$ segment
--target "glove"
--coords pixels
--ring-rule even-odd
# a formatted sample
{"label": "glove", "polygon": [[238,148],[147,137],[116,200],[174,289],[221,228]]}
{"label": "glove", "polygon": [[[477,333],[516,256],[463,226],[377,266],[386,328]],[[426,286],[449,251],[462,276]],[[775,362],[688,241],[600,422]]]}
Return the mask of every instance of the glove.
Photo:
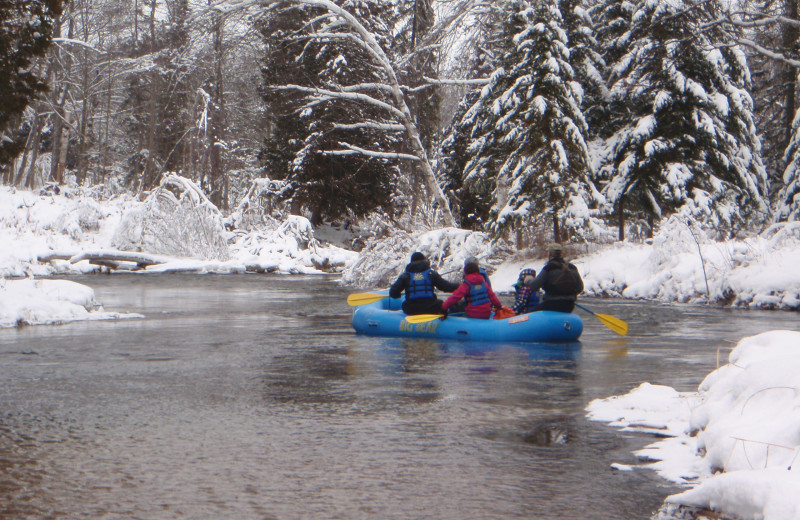
{"label": "glove", "polygon": [[442,311],[442,317],[440,318],[442,321],[446,319],[448,315],[448,310],[444,309]]}

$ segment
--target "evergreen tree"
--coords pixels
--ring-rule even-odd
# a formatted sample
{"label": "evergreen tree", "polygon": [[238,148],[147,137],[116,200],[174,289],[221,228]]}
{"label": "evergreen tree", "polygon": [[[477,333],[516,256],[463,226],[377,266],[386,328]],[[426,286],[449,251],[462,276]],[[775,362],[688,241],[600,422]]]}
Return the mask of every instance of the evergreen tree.
{"label": "evergreen tree", "polygon": [[[631,19],[636,8],[635,4],[627,0],[603,0],[590,9],[589,13],[596,22],[595,29],[596,41],[603,60],[604,68],[602,72],[608,85],[614,83],[616,79],[615,70],[620,61],[627,53],[629,46]],[[629,121],[629,109],[619,97],[612,97],[606,93],[608,97],[604,103],[592,104],[587,111],[587,116],[590,126],[590,131],[593,136],[608,137],[612,135]]]}
{"label": "evergreen tree", "polygon": [[613,176],[605,189],[606,198],[615,206],[620,224],[620,238],[624,238],[624,223],[626,213],[658,219],[685,207],[715,229],[732,232],[753,218],[765,217],[768,209],[763,196],[766,189],[766,176],[760,155],[760,146],[753,121],[752,100],[748,93],[749,71],[744,53],[719,28],[711,27],[700,30],[700,23],[717,18],[713,3],[686,1],[681,6],[670,0],[646,0],[634,15],[630,35],[621,37],[630,41],[630,50],[617,64],[619,78],[611,89],[631,110],[632,120],[614,136]]}
{"label": "evergreen tree", "polygon": [[[403,140],[400,132],[380,130],[378,126],[396,124],[391,115],[372,106],[341,99],[318,99],[314,94],[300,93],[275,87],[292,84],[329,90],[356,92],[368,87],[370,96],[388,101],[389,93],[377,86],[383,83],[382,71],[376,68],[362,47],[350,38],[329,38],[297,37],[309,28],[308,21],[325,13],[319,9],[293,5],[288,14],[267,20],[262,30],[268,49],[263,69],[264,82],[268,87],[264,97],[274,121],[261,154],[270,175],[287,181],[290,187],[285,196],[291,199],[296,211],[303,206],[311,213],[313,223],[318,224],[323,217],[336,218],[350,214],[362,216],[377,208],[391,206],[393,190],[397,181],[399,168],[397,159],[356,154],[330,153],[342,149],[341,142],[371,150],[401,151]],[[390,18],[389,6],[375,0],[346,0],[341,5],[371,31],[383,48],[390,48],[391,30],[385,21]],[[343,31],[344,27],[331,24],[330,32]]]}
{"label": "evergreen tree", "polygon": [[560,11],[563,18],[570,54],[570,63],[574,72],[574,80],[580,85],[582,95],[581,104],[583,113],[588,125],[590,135],[597,135],[600,128],[605,127],[604,110],[609,99],[609,94],[604,76],[605,63],[599,49],[599,45],[596,39],[592,20],[585,0],[560,0]]}
{"label": "evergreen tree", "polygon": [[783,185],[778,195],[775,215],[776,221],[796,221],[800,220],[800,111],[798,111],[794,121],[792,138],[786,150],[784,159],[787,165],[783,175]]}
{"label": "evergreen tree", "polygon": [[[444,131],[444,135],[437,153],[437,167],[439,177],[462,226],[474,229],[480,229],[486,226],[492,204],[492,184],[468,187],[464,185],[464,175],[465,167],[469,161],[467,150],[471,142],[473,117],[464,118],[480,98],[483,87],[468,89],[461,97],[450,123]],[[508,11],[511,9],[511,0],[497,0],[491,9],[487,9],[476,20],[473,33],[465,40],[460,48],[458,61],[463,62],[463,70],[457,73],[469,80],[490,77],[500,66],[500,59],[504,50],[502,34]]]}
{"label": "evergreen tree", "polygon": [[[782,60],[774,59],[777,54],[796,61],[800,60],[800,27],[792,23],[780,22],[763,25],[747,36],[758,45],[774,54],[755,52],[750,54],[749,61],[753,76],[753,92],[755,117],[763,148],[762,154],[769,174],[770,185],[779,190],[784,184],[782,177],[792,159],[784,154],[793,139],[796,112],[800,106],[800,85],[797,67]],[[772,18],[796,21],[800,16],[800,4],[795,0],[746,0],[745,9],[763,19]]]}
{"label": "evergreen tree", "polygon": [[23,148],[25,135],[8,135],[7,131],[13,121],[21,115],[32,99],[47,89],[46,78],[33,66],[36,58],[44,56],[51,42],[55,22],[61,14],[63,1],[59,0],[0,0],[0,169],[10,163]]}
{"label": "evergreen tree", "polygon": [[[391,42],[391,54],[403,58],[398,73],[401,83],[413,89],[425,84],[424,76],[435,78],[437,74],[438,56],[435,50],[426,44],[430,31],[434,24],[434,13],[430,0],[396,0],[391,29],[395,36]],[[439,125],[439,114],[441,99],[439,88],[432,86],[408,92],[408,104],[417,122],[421,138],[430,154]]]}
{"label": "evergreen tree", "polygon": [[443,189],[450,195],[451,203],[461,227],[470,228],[474,230],[482,229],[488,220],[489,210],[492,204],[491,197],[491,191],[471,191],[465,188],[463,181],[463,172],[469,160],[467,150],[470,144],[470,136],[471,126],[463,122],[464,115],[475,103],[480,95],[481,90],[472,90],[463,96],[450,125],[445,132],[445,137],[440,146],[437,166],[440,179],[443,183]]}
{"label": "evergreen tree", "polygon": [[472,142],[468,150],[471,158],[465,169],[464,182],[473,193],[486,193],[491,190],[492,204],[489,226],[494,234],[500,234],[514,225],[523,226],[542,222],[545,218],[552,222],[555,241],[565,239],[564,226],[571,233],[581,228],[589,217],[589,207],[598,195],[589,178],[590,161],[584,138],[586,126],[579,104],[580,96],[569,61],[567,39],[559,9],[553,1],[539,1],[534,5],[522,0],[513,2],[503,38],[507,47],[501,61],[503,66],[495,72],[476,103],[465,116],[464,121],[472,126]]}

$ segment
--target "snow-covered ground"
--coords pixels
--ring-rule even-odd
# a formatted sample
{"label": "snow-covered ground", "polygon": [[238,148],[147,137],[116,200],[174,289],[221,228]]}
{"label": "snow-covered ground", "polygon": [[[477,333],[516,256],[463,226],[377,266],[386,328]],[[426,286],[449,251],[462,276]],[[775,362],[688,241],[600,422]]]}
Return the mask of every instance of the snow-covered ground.
{"label": "snow-covered ground", "polygon": [[[669,387],[643,384],[626,395],[593,401],[587,406],[588,417],[607,422],[626,431],[643,431],[666,437],[638,451],[636,455],[647,461],[643,466],[654,469],[665,478],[689,488],[684,492],[668,497],[667,502],[674,508],[690,506],[719,513],[724,517],[746,520],[800,520],[800,357],[800,332],[772,331],[741,340],[731,353],[727,364],[710,373],[700,385],[697,392],[680,393]],[[619,470],[631,470],[630,466],[614,465]]]}

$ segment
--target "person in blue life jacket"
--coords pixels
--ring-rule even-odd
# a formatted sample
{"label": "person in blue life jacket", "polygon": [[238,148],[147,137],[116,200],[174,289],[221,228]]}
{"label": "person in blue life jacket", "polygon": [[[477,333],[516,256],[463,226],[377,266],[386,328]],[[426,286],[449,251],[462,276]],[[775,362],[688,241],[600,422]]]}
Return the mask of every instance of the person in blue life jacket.
{"label": "person in blue life jacket", "polygon": [[562,246],[558,244],[551,244],[548,248],[548,262],[529,286],[532,291],[544,290],[544,296],[542,302],[531,310],[534,311],[549,310],[568,313],[574,309],[577,297],[584,289],[583,281],[576,267],[562,258]]}
{"label": "person in blue life jacket", "polygon": [[451,282],[441,277],[435,270],[431,269],[429,262],[421,252],[416,252],[412,254],[410,263],[406,266],[405,270],[390,287],[389,294],[392,298],[400,298],[405,291],[405,298],[402,304],[402,309],[407,315],[430,314],[444,314],[442,307],[442,301],[436,297],[435,289],[450,293],[457,289],[459,284]]}
{"label": "person in blue life jacket", "polygon": [[521,270],[517,281],[514,285],[516,297],[512,308],[515,314],[519,315],[531,312],[540,304],[540,300],[539,291],[533,291],[531,288],[536,277],[536,272],[534,269],[526,268]]}
{"label": "person in blue life jacket", "polygon": [[477,261],[472,261],[468,259],[464,267],[464,281],[445,301],[442,306],[446,316],[449,309],[463,299],[467,302],[465,309],[466,316],[472,318],[486,319],[490,318],[493,309],[497,310],[503,307],[500,301],[480,271]]}

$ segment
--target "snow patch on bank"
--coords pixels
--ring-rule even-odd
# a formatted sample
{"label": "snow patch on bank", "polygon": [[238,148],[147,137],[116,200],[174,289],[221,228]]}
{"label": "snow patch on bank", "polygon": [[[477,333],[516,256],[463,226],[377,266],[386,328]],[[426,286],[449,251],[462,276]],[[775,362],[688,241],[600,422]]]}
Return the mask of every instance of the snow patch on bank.
{"label": "snow patch on bank", "polygon": [[25,325],[53,324],[81,320],[90,320],[132,318],[142,318],[137,314],[124,314],[113,312],[106,312],[96,303],[94,291],[85,285],[65,280],[40,280],[26,279],[22,280],[0,280],[0,329]]}
{"label": "snow patch on bank", "polygon": [[692,488],[667,498],[667,503],[710,510],[731,518],[750,520],[783,520],[800,518],[800,439],[800,332],[772,331],[741,340],[729,356],[729,363],[710,373],[699,386],[698,392],[680,393],[671,388],[645,383],[625,395],[592,401],[586,408],[588,417],[628,430],[644,431],[669,436],[635,453],[649,463],[645,465],[671,481]]}

